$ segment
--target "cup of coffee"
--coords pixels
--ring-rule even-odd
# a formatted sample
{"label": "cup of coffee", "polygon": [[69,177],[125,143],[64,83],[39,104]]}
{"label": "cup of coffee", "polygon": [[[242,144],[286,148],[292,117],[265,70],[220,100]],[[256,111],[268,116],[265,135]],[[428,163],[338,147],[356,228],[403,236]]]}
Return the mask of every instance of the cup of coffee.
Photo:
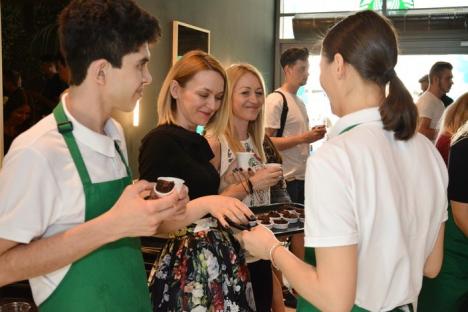
{"label": "cup of coffee", "polygon": [[173,177],[159,177],[152,190],[150,196],[150,198],[158,198],[162,197],[167,196],[173,192],[175,189],[178,193],[179,192],[183,185],[185,180]]}
{"label": "cup of coffee", "polygon": [[252,152],[237,152],[236,155],[237,163],[238,167],[243,169],[244,170],[248,170],[249,167],[251,167],[250,164],[251,159],[255,158],[254,157],[254,153]]}

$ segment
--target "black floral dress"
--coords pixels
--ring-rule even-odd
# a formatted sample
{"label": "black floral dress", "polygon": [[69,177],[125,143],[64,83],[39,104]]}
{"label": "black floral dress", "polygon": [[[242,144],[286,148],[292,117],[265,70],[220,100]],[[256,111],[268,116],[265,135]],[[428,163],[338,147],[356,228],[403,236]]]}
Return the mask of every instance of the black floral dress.
{"label": "black floral dress", "polygon": [[[163,249],[161,254],[150,275],[149,281],[154,311],[240,311],[256,311],[251,283],[243,251],[231,231],[225,229],[213,218],[207,216],[192,225],[173,233]],[[140,178],[155,182],[158,176],[172,176],[184,179],[189,189],[189,197],[193,199],[201,196],[218,194],[219,174],[209,161],[214,156],[205,138],[195,133],[174,125],[164,125],[155,129],[144,138],[140,154]]]}

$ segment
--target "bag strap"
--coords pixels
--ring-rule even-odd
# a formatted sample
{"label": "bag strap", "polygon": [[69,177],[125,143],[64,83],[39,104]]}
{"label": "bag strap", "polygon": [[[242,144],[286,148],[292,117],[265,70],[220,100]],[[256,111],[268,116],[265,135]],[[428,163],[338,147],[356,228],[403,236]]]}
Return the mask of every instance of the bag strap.
{"label": "bag strap", "polygon": [[279,93],[282,97],[283,101],[283,105],[280,120],[280,127],[278,131],[277,132],[276,137],[282,137],[284,130],[287,116],[289,108],[288,109],[288,104],[285,96],[282,92],[278,91],[274,91],[273,93]]}

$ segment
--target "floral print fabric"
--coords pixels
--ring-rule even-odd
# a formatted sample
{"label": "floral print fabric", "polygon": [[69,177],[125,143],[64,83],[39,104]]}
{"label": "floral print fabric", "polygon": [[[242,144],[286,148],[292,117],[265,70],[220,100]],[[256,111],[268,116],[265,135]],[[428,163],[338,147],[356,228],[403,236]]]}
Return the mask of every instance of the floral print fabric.
{"label": "floral print fabric", "polygon": [[244,255],[238,242],[229,230],[225,230],[218,226],[199,229],[199,226],[192,225],[186,229],[185,233],[180,233],[168,241],[163,249],[158,263],[154,269],[150,283],[154,311],[195,311],[199,312],[208,311],[230,311],[234,312],[255,311],[255,306],[252,288],[247,267],[245,263]]}

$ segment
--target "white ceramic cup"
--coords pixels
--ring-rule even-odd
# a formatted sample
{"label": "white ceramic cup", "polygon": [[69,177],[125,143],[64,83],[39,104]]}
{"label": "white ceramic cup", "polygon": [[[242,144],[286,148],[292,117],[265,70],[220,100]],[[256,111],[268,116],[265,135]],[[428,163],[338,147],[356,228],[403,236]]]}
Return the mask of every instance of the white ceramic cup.
{"label": "white ceramic cup", "polygon": [[254,157],[254,153],[252,152],[236,152],[236,156],[237,162],[238,167],[243,169],[244,170],[248,170],[249,166],[250,159]]}
{"label": "white ceramic cup", "polygon": [[173,192],[175,189],[178,193],[180,191],[185,181],[183,179],[172,177],[160,177],[156,180],[161,180],[174,182],[174,186],[172,190],[170,192],[166,193],[162,193],[156,190],[157,182],[155,183],[153,192],[159,197],[162,197],[167,196]]}

